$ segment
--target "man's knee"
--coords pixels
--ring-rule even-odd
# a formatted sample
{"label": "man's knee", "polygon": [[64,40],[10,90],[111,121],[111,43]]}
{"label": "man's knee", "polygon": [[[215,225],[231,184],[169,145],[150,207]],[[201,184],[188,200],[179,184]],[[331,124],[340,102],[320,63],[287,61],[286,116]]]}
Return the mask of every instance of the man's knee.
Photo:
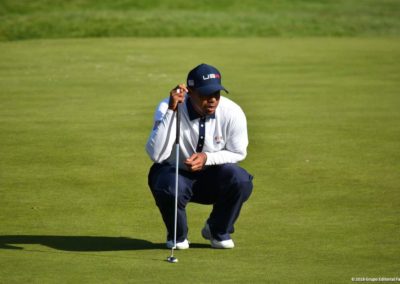
{"label": "man's knee", "polygon": [[[156,201],[157,205],[169,205],[174,203],[176,194],[175,189],[175,174],[175,168],[171,167],[165,167],[154,173],[150,172],[149,177],[149,186]],[[179,177],[178,182],[179,182],[178,186],[179,190],[178,197],[178,203],[180,207],[184,207],[189,200],[188,194],[191,194],[188,191],[187,181],[183,177]]]}
{"label": "man's knee", "polygon": [[172,167],[168,165],[154,164],[151,168],[148,177],[148,183],[150,188],[153,193],[156,192],[163,192],[166,194],[172,194],[173,192],[175,181],[175,169]]}
{"label": "man's knee", "polygon": [[253,186],[252,180],[253,176],[248,173],[247,171],[235,164],[225,164],[221,165],[220,174],[221,181],[223,185],[229,188],[234,191],[242,197],[242,199],[247,200],[252,192]]}
{"label": "man's knee", "polygon": [[252,184],[252,181],[253,177],[244,169],[235,164],[222,164],[220,170],[220,176],[223,182],[225,182],[231,184],[236,184],[247,183]]}

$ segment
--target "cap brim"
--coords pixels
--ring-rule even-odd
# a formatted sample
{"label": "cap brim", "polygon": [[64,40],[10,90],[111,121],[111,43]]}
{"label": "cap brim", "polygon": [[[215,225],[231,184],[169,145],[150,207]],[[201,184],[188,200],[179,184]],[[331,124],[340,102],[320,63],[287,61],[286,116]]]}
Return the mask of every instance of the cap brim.
{"label": "cap brim", "polygon": [[224,91],[227,93],[229,93],[222,85],[214,84],[210,85],[207,85],[199,88],[195,88],[197,89],[195,90],[203,96],[206,96],[211,95],[216,92],[219,91],[223,90]]}

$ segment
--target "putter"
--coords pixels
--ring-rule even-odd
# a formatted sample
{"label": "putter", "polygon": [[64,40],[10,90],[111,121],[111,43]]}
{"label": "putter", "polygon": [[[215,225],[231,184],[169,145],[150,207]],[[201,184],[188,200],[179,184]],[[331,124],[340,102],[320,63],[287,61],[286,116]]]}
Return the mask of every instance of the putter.
{"label": "putter", "polygon": [[[175,184],[175,193],[174,224],[174,244],[172,248],[171,249],[171,254],[168,258],[167,256],[167,261],[171,263],[177,263],[178,259],[174,256],[174,250],[176,249],[176,245],[177,223],[177,216],[178,194],[178,188],[179,166],[179,150],[180,144],[179,146],[180,126],[180,125],[179,102],[176,109],[176,137],[175,141],[176,149],[176,157]],[[181,89],[177,89],[177,93],[179,93]]]}

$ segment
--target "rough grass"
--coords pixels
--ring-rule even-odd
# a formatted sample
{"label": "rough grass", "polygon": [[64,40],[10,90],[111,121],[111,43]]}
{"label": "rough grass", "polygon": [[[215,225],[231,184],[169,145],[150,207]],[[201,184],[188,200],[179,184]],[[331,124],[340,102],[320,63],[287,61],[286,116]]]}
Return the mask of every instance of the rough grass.
{"label": "rough grass", "polygon": [[[400,42],[396,39],[130,39],[44,40],[0,43],[0,283],[144,283],[189,283],[347,283],[354,277],[399,277],[399,225],[400,107]],[[192,249],[176,253],[181,262],[174,266],[164,261],[170,251],[163,249],[165,233],[160,217],[146,183],[147,170],[151,164],[143,148],[152,125],[152,114],[157,102],[167,95],[169,89],[184,80],[188,69],[203,61],[220,67],[231,98],[241,104],[247,114],[250,138],[249,155],[243,166],[255,175],[255,192],[244,207],[233,236],[238,248],[228,251],[211,250],[200,236],[200,230],[210,210],[209,206],[189,205],[188,212]]]}
{"label": "rough grass", "polygon": [[259,37],[336,36],[400,36],[400,2],[396,0],[328,0],[295,0],[273,1],[254,0],[194,1],[173,0],[169,1],[149,0],[132,1],[120,0],[106,0],[98,1],[90,0],[54,1],[44,0],[28,1],[0,0],[0,41],[39,38],[94,37],[203,37]]}

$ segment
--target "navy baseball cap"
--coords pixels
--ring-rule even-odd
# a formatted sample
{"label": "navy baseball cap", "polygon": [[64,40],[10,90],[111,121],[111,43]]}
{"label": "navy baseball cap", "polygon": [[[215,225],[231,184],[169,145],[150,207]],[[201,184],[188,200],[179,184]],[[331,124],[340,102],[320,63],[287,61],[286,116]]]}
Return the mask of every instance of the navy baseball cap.
{"label": "navy baseball cap", "polygon": [[228,92],[221,84],[221,75],[219,71],[214,67],[210,65],[204,64],[200,64],[189,72],[187,79],[187,86],[195,90],[204,96],[210,95],[218,91],[223,90],[228,93]]}

